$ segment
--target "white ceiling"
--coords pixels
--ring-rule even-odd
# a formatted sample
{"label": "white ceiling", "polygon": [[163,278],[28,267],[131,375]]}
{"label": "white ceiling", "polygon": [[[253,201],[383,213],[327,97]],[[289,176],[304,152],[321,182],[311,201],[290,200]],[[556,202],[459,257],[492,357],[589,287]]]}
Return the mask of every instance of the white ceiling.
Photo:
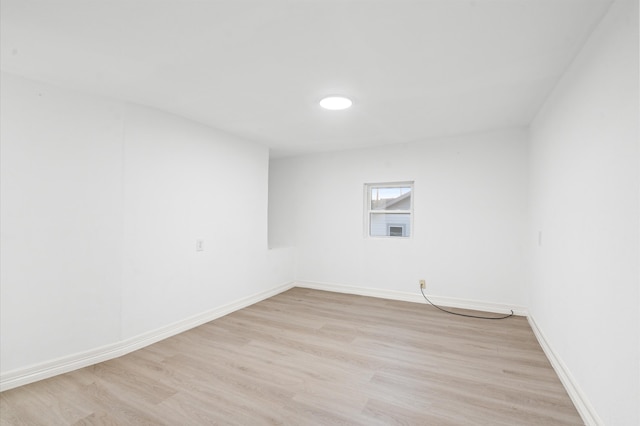
{"label": "white ceiling", "polygon": [[[0,0],[1,70],[60,85],[126,100],[166,110],[269,146],[273,156],[278,156],[415,141],[447,135],[529,124],[543,101],[607,9],[612,0],[366,0],[216,1],[176,0]],[[324,111],[317,105],[321,97],[331,94],[346,94],[354,100],[354,107],[345,111]]]}

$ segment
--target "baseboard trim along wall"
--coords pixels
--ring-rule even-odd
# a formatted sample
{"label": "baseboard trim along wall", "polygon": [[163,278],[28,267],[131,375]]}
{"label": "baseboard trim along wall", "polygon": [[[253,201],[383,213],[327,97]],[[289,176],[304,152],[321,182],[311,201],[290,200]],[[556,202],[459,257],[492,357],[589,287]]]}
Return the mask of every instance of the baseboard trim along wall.
{"label": "baseboard trim along wall", "polygon": [[232,302],[143,334],[118,342],[80,353],[67,356],[43,363],[24,368],[9,371],[0,375],[0,392],[65,373],[122,356],[134,351],[216,319],[238,310],[256,303],[285,291],[293,287],[294,283],[290,282],[273,288]]}
{"label": "baseboard trim along wall", "polygon": [[[400,292],[391,290],[352,286],[332,283],[328,283],[304,281],[297,281],[293,284],[298,287],[352,294],[395,300],[405,301],[419,303],[427,303],[417,287],[415,293]],[[439,306],[474,310],[496,313],[507,314],[513,309],[514,315],[527,316],[528,312],[525,306],[515,306],[474,300],[445,297],[431,295],[425,292],[431,301]]]}
{"label": "baseboard trim along wall", "polygon": [[582,390],[578,385],[566,365],[549,344],[547,340],[535,321],[534,317],[530,314],[527,318],[530,325],[537,339],[568,394],[574,404],[586,426],[599,426],[604,424]]}
{"label": "baseboard trim along wall", "polygon": [[[516,315],[526,316],[531,327],[540,345],[566,390],[580,415],[587,426],[599,426],[604,424],[559,356],[554,352],[525,306],[510,306],[480,301],[434,296],[427,294],[431,301],[439,306],[476,310],[497,313],[507,313],[512,309]],[[414,293],[409,293],[380,289],[344,285],[332,283],[326,283],[303,281],[295,281],[295,287],[299,287],[389,299],[420,303],[427,303],[418,290]]]}
{"label": "baseboard trim along wall", "polygon": [[[427,303],[419,292],[409,293],[390,290],[327,283],[304,281],[297,281],[280,285],[273,288],[241,299],[143,334],[112,344],[21,369],[9,371],[0,375],[0,392],[65,373],[122,356],[226,315],[293,288],[298,287],[418,303]],[[509,313],[511,309],[517,315],[527,316],[530,325],[539,343],[560,379],[586,425],[591,426],[603,425],[602,421],[559,356],[554,352],[533,318],[524,306],[508,306],[503,304],[428,295],[433,302],[444,307],[467,309],[497,313]]]}

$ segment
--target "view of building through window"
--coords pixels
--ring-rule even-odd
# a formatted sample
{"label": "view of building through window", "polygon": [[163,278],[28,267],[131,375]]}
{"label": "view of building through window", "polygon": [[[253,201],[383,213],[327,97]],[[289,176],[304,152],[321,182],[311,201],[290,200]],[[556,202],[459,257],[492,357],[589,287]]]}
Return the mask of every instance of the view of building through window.
{"label": "view of building through window", "polygon": [[366,184],[367,208],[366,216],[368,235],[372,237],[409,237],[411,233],[412,196],[413,182],[403,182],[399,183]]}

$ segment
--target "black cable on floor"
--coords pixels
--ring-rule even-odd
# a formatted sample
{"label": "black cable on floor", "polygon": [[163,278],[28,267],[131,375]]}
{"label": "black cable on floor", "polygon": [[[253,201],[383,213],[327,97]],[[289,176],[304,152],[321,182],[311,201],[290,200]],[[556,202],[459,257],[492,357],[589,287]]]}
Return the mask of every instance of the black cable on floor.
{"label": "black cable on floor", "polygon": [[500,317],[489,317],[477,316],[459,313],[453,312],[442,308],[430,301],[424,293],[422,286],[420,291],[427,302],[436,308],[442,311],[447,313],[464,317],[480,319],[495,320],[505,319],[514,316],[513,310],[510,311],[512,312],[508,315]]}

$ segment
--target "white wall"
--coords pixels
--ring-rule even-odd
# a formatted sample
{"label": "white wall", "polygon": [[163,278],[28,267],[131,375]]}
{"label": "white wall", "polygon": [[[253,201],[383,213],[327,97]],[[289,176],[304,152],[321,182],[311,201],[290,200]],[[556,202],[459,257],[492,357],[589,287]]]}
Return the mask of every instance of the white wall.
{"label": "white wall", "polygon": [[[129,337],[248,295],[272,285],[291,281],[291,276],[278,282],[265,275],[267,254],[268,149],[233,138],[175,116],[137,106],[130,106],[126,108],[125,145],[125,212],[123,292],[123,337]],[[203,239],[205,251],[195,252],[196,239]]]}
{"label": "white wall", "polygon": [[90,97],[2,74],[2,92],[0,110],[1,203],[0,314],[0,364],[3,371],[52,359],[109,343],[118,339],[120,331],[123,194],[122,183],[122,143],[123,105],[117,102]]}
{"label": "white wall", "polygon": [[[2,161],[1,180],[1,359],[2,373],[50,361],[127,339],[270,289],[293,280],[292,256],[288,250],[267,250],[268,148],[245,142],[181,118],[155,110],[68,91],[2,73],[1,137]],[[195,252],[195,239],[204,239],[204,252]]]}
{"label": "white wall", "polygon": [[[496,303],[526,305],[525,237],[527,230],[527,150],[527,134],[523,128],[426,142],[272,160],[270,170],[272,202],[270,206],[271,241],[273,245],[296,246],[297,280],[417,293],[419,278],[427,279],[428,294]],[[414,223],[412,239],[364,239],[364,183],[414,181]]]}
{"label": "white wall", "polygon": [[[532,278],[530,312],[552,348],[562,360],[605,424],[610,425],[640,425],[639,361],[639,284],[638,265],[639,211],[638,140],[638,1],[620,1],[615,3],[553,92],[531,127],[532,261]],[[542,246],[537,245],[537,234],[542,230]]]}

